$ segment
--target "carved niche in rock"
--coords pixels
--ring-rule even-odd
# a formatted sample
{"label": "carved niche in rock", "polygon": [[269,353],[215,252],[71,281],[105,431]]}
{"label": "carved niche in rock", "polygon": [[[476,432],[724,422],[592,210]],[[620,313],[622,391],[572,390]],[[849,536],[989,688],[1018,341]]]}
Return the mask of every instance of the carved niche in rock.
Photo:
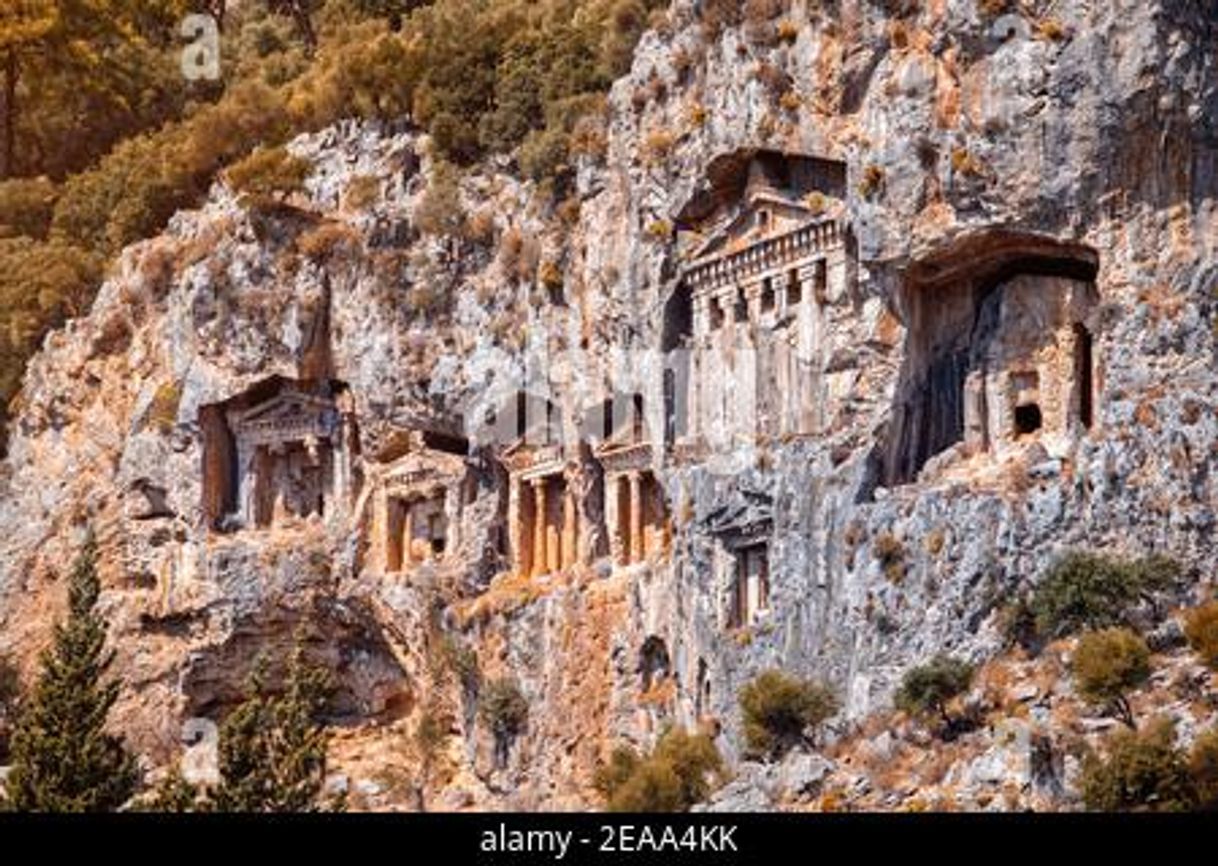
{"label": "carved niche in rock", "polygon": [[974,236],[911,268],[901,300],[907,328],[905,360],[894,413],[894,430],[885,459],[887,482],[892,485],[913,481],[931,458],[955,447],[965,455],[1004,453],[1035,440],[1052,450],[1061,448],[1093,424],[1096,384],[1093,334],[1098,260],[1091,249],[1003,231]]}
{"label": "carved niche in rock", "polygon": [[375,475],[373,535],[376,562],[384,573],[404,573],[419,563],[441,561],[460,544],[463,501],[468,481],[467,442],[460,437],[415,431],[409,436],[406,452],[388,459],[369,471]]}
{"label": "carved niche in rock", "polygon": [[635,393],[605,401],[600,410],[601,429],[595,439],[594,455],[603,469],[605,498],[605,518],[609,536],[610,553],[615,565],[624,566],[640,563],[667,552],[671,542],[671,522],[664,491],[653,470],[654,452],[642,395]]}
{"label": "carved niche in rock", "polygon": [[345,515],[358,485],[353,463],[357,448],[353,413],[345,386],[330,382],[296,382],[276,377],[225,403],[202,408],[201,414],[204,460],[204,511],[210,526],[222,530],[282,527],[303,520]]}
{"label": "carved niche in rock", "polygon": [[664,345],[667,352],[688,351],[687,383],[682,393],[666,394],[666,399],[684,404],[681,411],[669,408],[667,415],[686,419],[686,429],[674,433],[679,444],[686,448],[721,450],[756,440],[817,433],[825,423],[824,353],[825,307],[846,297],[850,275],[847,227],[843,221],[845,165],[811,157],[765,151],[743,151],[712,161],[704,185],[678,216],[680,252],[685,263],[680,283],[666,307]]}

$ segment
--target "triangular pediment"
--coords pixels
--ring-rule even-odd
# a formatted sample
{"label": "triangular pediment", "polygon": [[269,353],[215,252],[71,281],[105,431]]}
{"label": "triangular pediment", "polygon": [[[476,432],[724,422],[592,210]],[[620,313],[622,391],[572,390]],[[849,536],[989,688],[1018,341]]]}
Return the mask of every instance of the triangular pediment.
{"label": "triangular pediment", "polygon": [[278,395],[243,412],[239,419],[239,423],[260,423],[321,414],[334,408],[334,404],[326,399],[298,393],[287,393]]}
{"label": "triangular pediment", "polygon": [[819,216],[801,202],[795,201],[775,193],[761,192],[751,196],[717,226],[713,227],[707,236],[692,251],[690,258],[695,260],[737,251],[769,238],[784,234],[815,220]]}

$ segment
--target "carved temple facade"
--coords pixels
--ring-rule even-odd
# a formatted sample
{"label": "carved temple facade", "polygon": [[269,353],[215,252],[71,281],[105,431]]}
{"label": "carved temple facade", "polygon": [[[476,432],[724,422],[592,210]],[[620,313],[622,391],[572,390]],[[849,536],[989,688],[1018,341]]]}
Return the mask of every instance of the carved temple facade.
{"label": "carved temple facade", "polygon": [[757,442],[818,433],[824,424],[824,307],[828,301],[844,295],[849,277],[846,227],[840,218],[841,181],[835,163],[763,153],[747,157],[682,214],[681,224],[690,241],[679,291],[690,306],[690,321],[682,346],[690,351],[685,400],[686,442],[700,449],[723,450]]}
{"label": "carved temple facade", "polygon": [[[361,461],[351,396],[339,382],[271,379],[226,402],[203,408],[199,417],[204,439],[204,514],[216,531],[274,528],[359,514],[370,567],[383,574],[407,574],[420,564],[460,563],[467,509],[488,489],[497,539],[491,559],[517,576],[541,577],[604,559],[620,570],[662,561],[673,549],[671,506],[664,486],[665,466],[694,464],[704,456],[831,432],[837,407],[867,380],[838,370],[842,322],[859,311],[853,239],[845,215],[845,165],[828,160],[764,151],[744,151],[712,162],[705,182],[677,218],[683,266],[665,305],[661,350],[682,357],[679,377],[666,361],[663,382],[634,382],[635,391],[616,395],[574,419],[562,415],[574,407],[535,393],[517,391],[487,420],[495,447],[473,447],[464,437],[401,430],[404,446]],[[904,352],[895,352],[900,333],[877,349],[902,365],[884,439],[874,453],[877,482],[894,486],[916,481],[931,461],[1009,453],[1033,442],[1060,451],[1094,423],[1102,373],[1095,361],[1098,259],[1085,247],[1012,232],[992,231],[956,243],[914,264],[884,313],[904,326]],[[769,614],[774,502],[766,501],[703,520],[713,554],[711,571],[726,628],[751,628]],[[655,647],[643,667],[645,692],[668,662]],[[159,513],[153,490],[137,503],[138,513]]]}
{"label": "carved temple facade", "polygon": [[357,451],[353,409],[346,388],[331,382],[297,382],[274,378],[223,404],[203,408],[201,418],[204,437],[204,511],[210,525],[218,529],[269,529],[304,521],[345,517],[358,486],[353,459]]}
{"label": "carved temple facade", "polygon": [[445,447],[439,447],[420,431],[411,431],[407,453],[379,462],[372,482],[371,527],[373,567],[384,574],[403,574],[424,563],[442,563],[448,561],[461,542],[462,515],[471,481],[464,445],[459,439]]}

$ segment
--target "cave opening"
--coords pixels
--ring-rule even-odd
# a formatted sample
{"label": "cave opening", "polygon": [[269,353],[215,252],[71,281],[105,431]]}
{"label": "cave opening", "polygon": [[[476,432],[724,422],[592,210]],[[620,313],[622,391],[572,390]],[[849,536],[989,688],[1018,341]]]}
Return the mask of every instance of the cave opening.
{"label": "cave opening", "polygon": [[1030,436],[1067,436],[1074,419],[1089,427],[1094,410],[1091,334],[1086,325],[1095,307],[1098,255],[1089,248],[1022,233],[985,233],[956,244],[909,268],[895,306],[907,328],[904,360],[894,405],[893,422],[884,450],[884,483],[891,486],[913,482],[932,458],[958,447],[965,456],[989,452]]}
{"label": "cave opening", "polygon": [[1043,421],[1042,414],[1039,406],[1034,403],[1017,406],[1015,410],[1015,431],[1017,435],[1028,435],[1040,431]]}
{"label": "cave opening", "polygon": [[1094,386],[1093,359],[1094,348],[1091,334],[1085,325],[1079,323],[1074,326],[1075,374],[1077,393],[1077,417],[1083,428],[1090,429],[1093,423],[1094,401],[1093,390]]}

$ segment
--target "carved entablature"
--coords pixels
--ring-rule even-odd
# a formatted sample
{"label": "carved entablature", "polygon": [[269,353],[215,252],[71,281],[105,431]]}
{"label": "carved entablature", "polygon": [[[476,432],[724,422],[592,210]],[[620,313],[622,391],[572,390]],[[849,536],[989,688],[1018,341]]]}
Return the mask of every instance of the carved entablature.
{"label": "carved entablature", "polygon": [[387,493],[398,496],[415,495],[439,495],[449,488],[460,484],[466,472],[465,459],[441,452],[425,451],[410,454],[398,459],[385,470],[382,484]]}
{"label": "carved entablature", "polygon": [[499,455],[500,461],[510,474],[526,480],[562,473],[567,468],[562,446],[558,444],[539,446],[529,446],[519,442],[502,450]]}
{"label": "carved entablature", "polygon": [[651,444],[646,442],[625,444],[610,442],[598,447],[594,452],[597,459],[607,474],[623,472],[648,470],[652,467],[653,453]]}
{"label": "carved entablature", "polygon": [[232,426],[238,439],[256,445],[296,442],[311,439],[332,439],[339,430],[339,414],[332,400],[305,394],[288,391],[249,409],[235,414]]}
{"label": "carved entablature", "polygon": [[[714,243],[709,251],[701,252],[685,271],[685,281],[695,296],[702,296],[762,278],[768,273],[778,276],[819,256],[824,256],[844,244],[845,226],[843,222],[831,218],[818,220],[778,235],[756,237],[751,245],[737,249],[735,244]],[[791,208],[792,213],[802,213],[806,220],[816,219],[810,210]],[[750,209],[745,216],[755,216],[755,210]]]}

